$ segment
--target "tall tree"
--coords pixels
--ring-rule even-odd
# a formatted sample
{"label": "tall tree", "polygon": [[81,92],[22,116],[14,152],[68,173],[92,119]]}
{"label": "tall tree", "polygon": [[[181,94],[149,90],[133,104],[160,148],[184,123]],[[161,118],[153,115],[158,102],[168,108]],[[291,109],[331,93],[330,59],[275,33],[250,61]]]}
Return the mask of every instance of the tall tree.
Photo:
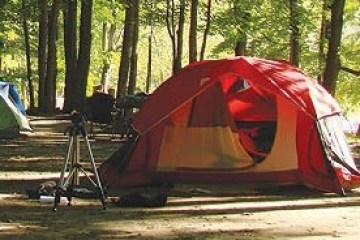
{"label": "tall tree", "polygon": [[85,109],[86,97],[86,90],[88,79],[90,64],[90,56],[92,36],[91,32],[92,14],[93,0],[81,0],[81,14],[80,19],[79,46],[77,64],[77,76],[76,74],[77,90],[78,100],[76,101],[75,108],[77,110],[82,111]]}
{"label": "tall tree", "polygon": [[[167,30],[171,40],[172,48],[172,68],[174,74],[182,67],[183,43],[185,18],[186,0],[180,0],[179,6],[177,6],[174,0],[167,0],[166,22]],[[179,12],[177,15],[177,11]]]}
{"label": "tall tree", "polygon": [[131,60],[129,78],[128,90],[127,93],[132,96],[135,92],[136,87],[137,69],[137,62],[138,58],[137,49],[138,42],[139,22],[139,6],[140,0],[133,0],[135,11],[133,22],[134,20],[133,29],[133,38],[131,50]]}
{"label": "tall tree", "polygon": [[66,112],[70,112],[75,109],[76,95],[76,84],[75,77],[76,79],[77,59],[77,12],[78,4],[77,0],[63,0],[63,8],[64,30],[64,44],[65,66],[65,77],[64,100],[64,105],[63,110]]}
{"label": "tall tree", "polygon": [[49,15],[48,28],[48,38],[47,49],[48,47],[47,56],[46,76],[45,85],[45,97],[46,101],[45,101],[43,110],[45,114],[50,114],[54,113],[56,105],[56,86],[57,64],[57,48],[56,43],[57,37],[58,19],[60,8],[60,0],[54,0],[51,6],[51,10]]}
{"label": "tall tree", "polygon": [[344,10],[345,0],[333,0],[331,7],[331,29],[327,55],[325,68],[324,73],[323,86],[327,89],[329,93],[335,95],[336,83],[337,83],[338,75],[340,68],[340,62],[339,51],[341,43],[342,30],[343,24],[343,16]]}
{"label": "tall tree", "polygon": [[145,92],[148,93],[150,92],[151,86],[153,83],[153,77],[157,75],[152,71],[154,70],[153,65],[155,65],[156,59],[154,56],[153,50],[156,49],[156,36],[155,31],[159,29],[165,29],[162,27],[166,26],[165,20],[164,16],[166,16],[165,5],[163,0],[150,0],[143,3],[142,7],[145,11],[141,15],[141,20],[140,18],[141,23],[145,24],[147,31],[147,56],[145,84]]}
{"label": "tall tree", "polygon": [[328,2],[327,0],[323,0],[321,10],[320,28],[319,33],[319,40],[318,59],[318,74],[317,79],[320,84],[323,80],[323,68],[325,60],[325,44],[327,36],[326,37],[326,32],[328,24],[327,17],[328,6]]}
{"label": "tall tree", "polygon": [[186,1],[184,0],[180,0],[180,4],[179,9],[180,7],[179,16],[179,21],[177,33],[177,53],[174,65],[175,71],[175,72],[179,71],[182,67],[183,48],[184,34],[185,17]]}
{"label": "tall tree", "polygon": [[114,0],[111,0],[108,4],[108,9],[110,6],[111,10],[110,19],[104,19],[102,23],[102,57],[101,80],[101,84],[105,92],[108,90],[111,78],[113,55],[112,53],[116,50],[116,46],[117,34],[116,36],[117,25],[118,9],[116,5]]}
{"label": "tall tree", "polygon": [[35,105],[34,88],[32,80],[32,75],[31,58],[30,39],[29,29],[27,21],[26,7],[26,1],[22,0],[22,4],[23,20],[22,18],[23,23],[23,27],[25,40],[26,64],[27,74],[26,74],[28,89],[29,89],[30,103],[29,112],[34,112]]}
{"label": "tall tree", "polygon": [[125,4],[126,9],[125,16],[125,23],[123,37],[123,41],[121,55],[119,71],[119,76],[117,90],[117,94],[116,98],[119,99],[123,98],[126,95],[130,69],[132,52],[132,44],[134,36],[134,30],[135,30],[134,26],[135,22],[134,19],[136,15],[135,10],[136,12],[136,5],[134,1],[128,0]]}
{"label": "tall tree", "polygon": [[177,52],[176,50],[177,48],[176,42],[176,38],[175,31],[176,33],[175,14],[175,4],[174,0],[167,0],[166,15],[166,23],[168,33],[171,41],[172,51],[172,72],[175,73],[175,64]]}
{"label": "tall tree", "polygon": [[88,78],[90,66],[90,57],[92,37],[91,30],[92,32],[92,16],[93,0],[81,0],[81,7],[79,33],[79,41],[77,41],[77,0],[68,0],[64,6],[64,32],[65,52],[66,70],[65,103],[64,109],[67,111],[77,110],[78,111],[85,111],[86,95],[86,89],[88,82]]}
{"label": "tall tree", "polygon": [[151,24],[150,28],[150,32],[148,36],[148,53],[147,70],[146,81],[145,88],[145,92],[148,93],[150,92],[151,83],[152,73],[152,45],[153,31],[153,27]]}
{"label": "tall tree", "polygon": [[203,33],[202,42],[200,53],[200,60],[203,60],[205,56],[206,45],[207,43],[207,38],[210,30],[211,22],[211,12],[212,0],[208,0],[206,10],[206,20],[205,28]]}
{"label": "tall tree", "polygon": [[247,25],[249,20],[250,22],[250,17],[251,17],[250,13],[243,10],[241,5],[238,1],[234,1],[233,10],[234,15],[236,15],[239,20],[240,26],[236,28],[237,33],[237,37],[236,39],[234,48],[235,56],[242,56],[247,55],[247,48],[246,50],[248,40],[247,31]]}
{"label": "tall tree", "polygon": [[295,66],[299,66],[300,58],[300,34],[299,19],[298,0],[289,0],[290,20],[290,55],[289,59],[291,63]]}
{"label": "tall tree", "polygon": [[197,30],[198,22],[197,24],[198,10],[198,4],[199,4],[198,0],[191,0],[190,20],[189,35],[189,63],[197,61]]}
{"label": "tall tree", "polygon": [[103,36],[102,43],[102,51],[104,55],[102,64],[101,75],[101,83],[103,87],[104,91],[107,91],[111,72],[112,59],[111,58],[112,54],[111,54],[114,49],[114,39],[116,27],[115,23],[113,23],[103,22],[102,35]]}
{"label": "tall tree", "polygon": [[146,8],[148,11],[146,16],[145,14],[145,21],[148,28],[147,44],[148,46],[147,50],[148,54],[146,69],[146,73],[145,92],[149,94],[150,91],[152,79],[153,73],[152,75],[153,67],[153,63],[152,65],[153,59],[153,46],[154,28],[157,17],[158,12],[156,8],[156,3],[157,1],[152,0],[146,2]]}
{"label": "tall tree", "polygon": [[48,30],[48,0],[39,0],[38,2],[40,11],[39,18],[39,26],[38,49],[38,75],[39,79],[38,86],[39,84],[38,95],[38,107],[40,112],[44,112],[45,110],[46,97],[45,94],[45,88],[47,65],[46,66],[47,58],[47,52]]}

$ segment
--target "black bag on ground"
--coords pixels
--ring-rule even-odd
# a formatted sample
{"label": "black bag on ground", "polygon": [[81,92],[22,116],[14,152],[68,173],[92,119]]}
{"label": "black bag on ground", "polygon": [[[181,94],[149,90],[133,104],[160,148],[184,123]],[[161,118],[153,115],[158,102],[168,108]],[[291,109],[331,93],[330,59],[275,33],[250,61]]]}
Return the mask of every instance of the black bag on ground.
{"label": "black bag on ground", "polygon": [[41,195],[42,196],[54,196],[55,194],[56,186],[56,182],[54,181],[48,181],[43,183],[42,183],[35,189],[28,189],[27,188],[26,193],[30,199],[39,199]]}
{"label": "black bag on ground", "polygon": [[137,193],[133,193],[119,197],[114,203],[116,206],[123,207],[162,207],[166,205],[167,199],[167,194],[163,193],[154,192],[154,193],[143,192],[139,192]]}

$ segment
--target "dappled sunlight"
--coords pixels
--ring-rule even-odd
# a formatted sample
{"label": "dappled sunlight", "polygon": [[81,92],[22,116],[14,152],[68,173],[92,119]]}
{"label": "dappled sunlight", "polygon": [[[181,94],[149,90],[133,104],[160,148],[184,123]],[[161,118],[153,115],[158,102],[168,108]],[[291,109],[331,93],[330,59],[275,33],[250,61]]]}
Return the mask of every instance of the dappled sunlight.
{"label": "dappled sunlight", "polygon": [[[320,237],[347,236],[347,231],[329,230],[328,226],[319,228],[316,228],[304,221],[300,223],[289,223],[286,214],[279,215],[277,212],[284,209],[296,211],[290,215],[297,214],[301,217],[309,216],[312,209],[331,208],[334,210],[329,217],[336,219],[340,208],[347,206],[347,203],[341,204],[335,201],[333,203],[322,200],[323,203],[316,205],[306,201],[300,200],[298,202],[288,201],[283,201],[274,205],[270,202],[266,202],[267,208],[261,209],[254,206],[260,205],[255,199],[248,205],[241,202],[226,204],[208,204],[203,202],[210,202],[203,198],[194,198],[198,200],[194,205],[187,205],[174,207],[154,208],[147,209],[141,208],[123,208],[117,220],[111,219],[105,222],[98,222],[93,224],[93,228],[97,228],[102,237],[109,238],[116,238],[139,237],[147,239],[172,239],[178,237],[190,237],[195,236],[199,238],[204,237],[210,237],[226,239],[247,239],[246,237],[258,239],[269,239],[264,236],[271,236],[275,239],[288,236],[288,240],[294,237],[310,239]],[[359,204],[359,197],[348,206]],[[226,199],[232,201],[232,198],[218,198],[226,203]],[[265,213],[272,216],[267,219]],[[276,220],[272,217],[279,217]],[[315,218],[320,217],[316,215]]]}
{"label": "dappled sunlight", "polygon": [[19,224],[7,223],[3,223],[0,227],[0,238],[3,239],[20,239],[22,235],[26,235],[28,232],[32,232],[45,231],[48,229],[43,227],[37,226],[25,225]]}
{"label": "dappled sunlight", "polygon": [[[62,166],[68,150],[68,136],[62,132],[67,128],[61,124],[47,125],[47,121],[43,121],[36,121],[36,126],[34,133],[30,134],[28,137],[9,140],[0,139],[0,165],[1,169],[0,178],[4,179],[7,174],[8,177],[10,173],[12,177],[17,174],[21,177],[25,175],[20,173],[22,171],[29,172],[33,172],[35,178],[40,175],[48,175],[47,172],[52,172],[56,171],[60,173]],[[120,143],[109,141],[101,141],[91,140],[90,142],[94,157],[97,163],[100,163],[104,161],[114,152],[118,149]],[[84,163],[89,162],[89,156],[85,147],[84,141],[81,137],[80,142],[80,148],[81,158]],[[9,172],[15,172],[12,174]],[[5,175],[1,173],[6,173]]]}
{"label": "dappled sunlight", "polygon": [[347,233],[335,231],[331,232],[324,230],[318,231],[311,227],[303,229],[295,226],[289,228],[283,227],[276,227],[268,222],[263,222],[261,227],[254,227],[254,222],[238,217],[231,218],[224,216],[217,219],[203,218],[192,220],[186,219],[177,221],[173,224],[169,223],[153,226],[151,222],[145,222],[139,221],[142,227],[138,227],[139,223],[135,222],[130,229],[134,230],[130,232],[127,228],[123,227],[124,222],[114,222],[109,224],[95,225],[94,227],[102,230],[101,239],[188,239],[244,239],[242,240],[265,239],[317,239],[327,237],[339,237]]}
{"label": "dappled sunlight", "polygon": [[29,180],[43,180],[57,178],[60,176],[60,172],[49,172],[51,171],[46,172],[26,171],[12,171],[10,172],[0,172],[0,181],[10,181]]}
{"label": "dappled sunlight", "polygon": [[8,162],[26,162],[24,163],[29,162],[39,162],[49,160],[49,157],[26,157],[22,156],[18,155],[20,156],[14,157],[9,158]]}
{"label": "dappled sunlight", "polygon": [[[107,210],[103,210],[100,199],[87,199],[73,198],[72,206],[59,205],[56,212],[52,212],[53,204],[29,198],[26,193],[26,189],[34,189],[44,182],[58,180],[67,146],[67,136],[60,134],[54,137],[36,135],[28,138],[0,142],[0,239],[167,239],[275,239],[325,239],[339,237],[357,236],[356,220],[360,213],[356,207],[360,205],[360,189],[354,189],[346,198],[300,187],[248,186],[236,184],[202,185],[185,185],[177,186],[170,192],[166,206],[157,208],[121,208],[112,203],[119,196],[114,192],[108,191]],[[118,147],[119,143],[108,141],[91,141],[96,162],[100,163]],[[327,218],[327,224],[317,224]],[[341,228],[337,224],[339,220],[343,223]]]}
{"label": "dappled sunlight", "polygon": [[245,237],[253,237],[266,230],[266,226],[262,227],[251,227],[251,221],[244,222],[244,216],[219,216],[206,218],[201,216],[200,217],[194,216],[179,216],[175,219],[170,216],[164,216],[165,221],[160,223],[157,219],[139,218],[138,220],[122,221],[115,221],[103,223],[98,223],[94,224],[94,228],[102,231],[101,238],[116,238],[139,237],[147,239],[151,238],[162,239],[175,239],[178,237],[184,239],[188,238],[193,239],[195,235],[197,240],[203,237],[215,236],[220,237],[233,237],[237,239]]}
{"label": "dappled sunlight", "polygon": [[[350,218],[357,213],[350,207],[360,205],[360,197],[358,193],[353,196],[328,198],[327,196],[294,200],[288,196],[255,195],[249,194],[221,197],[212,196],[174,197],[169,198],[167,206],[159,208],[121,208],[113,206],[108,198],[108,210],[102,210],[101,203],[96,199],[81,199],[75,198],[72,206],[59,206],[57,212],[52,212],[52,203],[42,203],[37,200],[32,200],[21,194],[0,194],[0,226],[5,226],[0,232],[0,238],[12,239],[21,239],[24,235],[28,238],[51,239],[64,239],[68,238],[89,239],[127,239],[131,238],[146,239],[170,239],[187,238],[191,239],[195,236],[204,239],[269,239],[269,235],[275,239],[281,239],[304,238],[309,239],[319,237],[348,236],[348,232],[321,226],[314,227],[314,222],[318,221],[326,216],[332,221],[337,221],[339,217],[344,216],[343,221]],[[312,219],[296,222],[288,222],[288,217],[292,220],[295,216],[303,219],[312,214]],[[318,213],[314,213],[314,209],[317,209]]]}
{"label": "dappled sunlight", "polygon": [[[296,199],[284,197],[272,198],[260,196],[256,197],[252,196],[252,201],[242,201],[239,197],[227,198],[221,197],[217,198],[201,198],[194,201],[194,200],[180,204],[172,205],[172,200],[169,200],[169,202],[165,208],[151,208],[146,210],[146,214],[186,214],[207,215],[230,214],[241,214],[245,212],[261,212],[281,210],[301,210],[334,208],[342,206],[343,207],[348,207],[360,205],[360,196],[349,197],[323,198]],[[212,201],[208,200],[212,199]]]}

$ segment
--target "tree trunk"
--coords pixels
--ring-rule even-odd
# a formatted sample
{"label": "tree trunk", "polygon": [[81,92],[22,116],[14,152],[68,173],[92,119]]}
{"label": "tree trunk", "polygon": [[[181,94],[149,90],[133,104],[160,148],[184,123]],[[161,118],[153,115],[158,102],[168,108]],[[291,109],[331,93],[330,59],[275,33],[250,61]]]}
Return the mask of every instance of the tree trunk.
{"label": "tree trunk", "polygon": [[45,92],[46,72],[47,64],[46,66],[47,58],[47,52],[48,30],[48,17],[47,0],[39,0],[38,4],[39,6],[40,11],[39,20],[39,30],[38,57],[38,73],[39,79],[38,100],[38,104],[39,112],[45,112],[45,107],[46,99]]}
{"label": "tree trunk", "polygon": [[152,73],[152,45],[153,31],[153,27],[151,24],[150,29],[150,33],[148,37],[148,54],[147,71],[146,82],[145,91],[148,95],[149,94],[151,85]]}
{"label": "tree trunk", "polygon": [[343,23],[343,15],[345,0],[334,0],[331,6],[331,31],[328,49],[324,74],[324,78],[323,85],[328,92],[335,95],[336,84],[340,67],[339,49],[341,44],[341,40]]}
{"label": "tree trunk", "polygon": [[[111,24],[104,22],[103,25],[103,47],[102,45],[104,55],[106,56],[103,56],[103,64],[101,78],[101,83],[105,92],[109,89],[108,85],[111,74],[112,64],[110,55],[113,50],[114,52],[115,46],[115,39],[114,39],[116,28],[116,24],[112,23]],[[116,11],[112,11],[112,15],[113,19],[116,19]]]}
{"label": "tree trunk", "polygon": [[132,96],[135,92],[136,87],[137,67],[137,61],[138,57],[137,52],[138,36],[139,26],[139,0],[133,0],[134,8],[134,12],[133,37],[132,46],[131,57],[131,61],[129,79],[128,94]]}
{"label": "tree trunk", "polygon": [[76,92],[76,82],[77,56],[77,4],[77,0],[65,0],[63,9],[64,19],[64,40],[65,62],[66,69],[65,72],[65,78],[64,101],[64,112],[71,112],[75,107],[75,102],[77,101]]}
{"label": "tree trunk", "polygon": [[129,0],[128,2],[126,11],[125,16],[125,22],[123,40],[121,55],[119,70],[119,77],[118,81],[117,94],[116,98],[119,99],[123,98],[126,94],[127,90],[128,79],[130,67],[131,55],[131,51],[133,38],[133,34],[134,26],[133,28],[135,12],[134,9],[134,4]]}
{"label": "tree trunk", "polygon": [[245,56],[246,54],[246,49],[247,39],[245,34],[242,34],[241,39],[238,41],[236,43],[234,51],[235,51],[235,56]]}
{"label": "tree trunk", "polygon": [[207,7],[206,17],[206,21],[205,30],[204,30],[202,42],[200,56],[200,60],[204,60],[205,56],[206,45],[207,41],[207,37],[209,33],[210,29],[211,17],[211,10],[212,0],[208,0]]}
{"label": "tree trunk", "polygon": [[300,44],[299,42],[300,38],[299,23],[298,0],[289,0],[290,18],[290,31],[291,29],[290,38],[290,62],[295,66],[299,66],[300,58]]}
{"label": "tree trunk", "polygon": [[[27,21],[27,16],[24,15],[23,18],[23,27],[25,40],[26,56],[27,77],[30,101],[30,106],[29,108],[30,112],[33,112],[35,107],[34,93],[34,89],[32,79],[31,63],[30,44],[30,39],[28,26]],[[26,8],[25,0],[22,0],[22,10],[24,11]]]}
{"label": "tree trunk", "polygon": [[183,46],[184,31],[185,19],[185,12],[186,4],[185,0],[181,0],[180,3],[179,21],[177,33],[177,48],[175,61],[174,66],[174,74],[182,68],[182,64]]}
{"label": "tree trunk", "polygon": [[325,51],[326,33],[327,25],[326,14],[328,7],[328,2],[327,0],[323,0],[323,3],[321,11],[321,23],[319,35],[319,43],[318,62],[318,71],[319,73],[317,79],[320,84],[323,82],[323,69],[325,61]]}
{"label": "tree trunk", "polygon": [[76,90],[77,96],[77,100],[75,105],[75,109],[79,111],[84,111],[85,107],[86,99],[86,89],[89,71],[90,63],[91,39],[92,41],[91,30],[92,10],[93,0],[82,0],[81,3],[80,29],[80,33],[79,50],[77,64],[77,92]]}
{"label": "tree trunk", "polygon": [[46,114],[52,114],[55,112],[56,102],[56,86],[57,64],[57,55],[56,57],[57,50],[56,43],[57,37],[57,33],[58,19],[60,7],[60,0],[54,0],[51,7],[51,11],[49,17],[48,45],[47,64],[46,78],[45,89],[45,96],[46,100],[44,109]]}
{"label": "tree trunk", "polygon": [[191,6],[190,19],[189,38],[189,63],[197,61],[197,24],[198,4],[198,0],[191,0]]}
{"label": "tree trunk", "polygon": [[110,69],[110,61],[111,61],[108,55],[108,54],[110,50],[109,41],[110,41],[109,37],[109,29],[108,24],[107,22],[103,22],[102,33],[102,43],[103,61],[101,72],[101,84],[103,87],[104,91],[107,91],[108,87],[108,73]]}
{"label": "tree trunk", "polygon": [[175,31],[176,33],[175,14],[175,5],[174,0],[167,0],[166,22],[167,30],[171,41],[172,49],[172,72],[175,73],[175,64],[177,56],[177,51],[176,36]]}

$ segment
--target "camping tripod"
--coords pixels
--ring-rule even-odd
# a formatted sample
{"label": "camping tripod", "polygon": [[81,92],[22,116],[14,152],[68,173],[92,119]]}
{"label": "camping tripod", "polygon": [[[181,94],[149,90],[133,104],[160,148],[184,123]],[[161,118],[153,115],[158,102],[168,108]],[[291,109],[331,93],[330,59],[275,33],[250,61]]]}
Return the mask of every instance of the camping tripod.
{"label": "camping tripod", "polygon": [[[104,189],[103,189],[96,167],[94,159],[89,142],[86,131],[85,127],[83,125],[83,118],[81,114],[76,112],[72,114],[72,123],[70,127],[68,127],[65,133],[69,134],[68,150],[66,159],[65,159],[63,167],[58,184],[57,185],[55,193],[55,198],[54,202],[53,211],[57,211],[57,207],[60,202],[61,196],[66,196],[69,202],[68,205],[71,205],[71,202],[74,190],[74,187],[79,185],[80,181],[79,172],[83,173],[93,186],[96,188],[98,196],[103,206],[104,211],[106,209]],[[81,134],[84,139],[90,157],[90,161],[93,172],[95,176],[95,181],[91,178],[85,170],[80,162],[80,141],[79,137]],[[68,169],[68,175],[66,178],[65,174]]]}

